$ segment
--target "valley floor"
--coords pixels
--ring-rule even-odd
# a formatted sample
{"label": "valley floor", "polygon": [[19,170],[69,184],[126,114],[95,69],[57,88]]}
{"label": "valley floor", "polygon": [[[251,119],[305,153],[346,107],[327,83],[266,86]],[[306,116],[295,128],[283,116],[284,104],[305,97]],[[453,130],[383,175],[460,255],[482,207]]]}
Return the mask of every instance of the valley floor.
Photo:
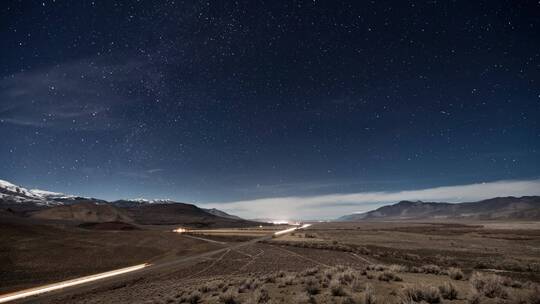
{"label": "valley floor", "polygon": [[[231,234],[228,239],[211,231],[202,231],[196,235],[203,238],[218,238],[226,243],[220,252],[153,271],[134,274],[120,280],[104,282],[23,301],[39,303],[295,303],[521,303],[537,303],[540,298],[538,271],[540,244],[540,230],[534,225],[521,225],[517,223],[416,223],[380,223],[318,223],[306,230],[256,243],[250,242],[243,243]],[[189,239],[199,246],[212,246],[217,244],[196,239]],[[173,246],[183,246],[188,243],[178,243]]]}

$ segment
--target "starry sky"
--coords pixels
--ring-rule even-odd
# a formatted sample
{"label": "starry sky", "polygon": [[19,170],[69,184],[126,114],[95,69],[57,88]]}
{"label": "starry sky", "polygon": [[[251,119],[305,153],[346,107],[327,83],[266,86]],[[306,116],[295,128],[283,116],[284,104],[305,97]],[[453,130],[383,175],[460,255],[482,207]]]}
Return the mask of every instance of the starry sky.
{"label": "starry sky", "polygon": [[0,179],[32,187],[109,199],[140,197],[165,198],[197,203],[229,202],[293,196],[310,196],[377,191],[399,191],[507,180],[534,180],[540,177],[540,4],[536,1],[221,1],[56,1],[3,1],[0,5]]}

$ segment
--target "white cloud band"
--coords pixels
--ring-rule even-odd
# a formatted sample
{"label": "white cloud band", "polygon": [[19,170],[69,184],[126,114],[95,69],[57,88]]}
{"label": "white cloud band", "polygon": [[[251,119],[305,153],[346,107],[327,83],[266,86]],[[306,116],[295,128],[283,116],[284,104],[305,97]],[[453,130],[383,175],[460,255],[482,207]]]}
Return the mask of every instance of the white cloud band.
{"label": "white cloud band", "polygon": [[513,196],[540,195],[540,179],[524,181],[501,181],[463,185],[438,187],[426,189],[389,192],[365,192],[345,194],[334,194],[299,197],[295,196],[257,199],[231,202],[220,202],[205,204],[205,207],[216,208],[247,218],[320,219],[329,219],[356,212],[365,212],[386,204],[406,200],[416,200],[442,202],[458,202],[475,201],[494,197]]}

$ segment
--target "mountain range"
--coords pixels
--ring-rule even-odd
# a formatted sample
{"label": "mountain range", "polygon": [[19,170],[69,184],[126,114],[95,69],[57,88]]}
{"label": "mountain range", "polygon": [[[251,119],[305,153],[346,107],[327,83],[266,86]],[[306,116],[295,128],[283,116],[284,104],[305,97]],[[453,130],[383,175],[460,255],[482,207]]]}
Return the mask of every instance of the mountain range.
{"label": "mountain range", "polygon": [[540,220],[540,196],[524,196],[522,197],[498,197],[475,202],[451,203],[412,201],[401,201],[395,204],[384,206],[372,211],[342,216],[336,221],[356,221],[379,220],[415,220],[438,219],[466,219],[489,220]]}
{"label": "mountain range", "polygon": [[47,220],[81,223],[94,223],[117,222],[145,225],[181,225],[189,227],[210,227],[214,228],[227,227],[242,227],[260,225],[265,223],[246,220],[217,209],[205,209],[189,204],[167,200],[151,200],[141,199],[108,201],[100,199],[83,197],[35,189],[28,189],[0,179],[0,218]]}

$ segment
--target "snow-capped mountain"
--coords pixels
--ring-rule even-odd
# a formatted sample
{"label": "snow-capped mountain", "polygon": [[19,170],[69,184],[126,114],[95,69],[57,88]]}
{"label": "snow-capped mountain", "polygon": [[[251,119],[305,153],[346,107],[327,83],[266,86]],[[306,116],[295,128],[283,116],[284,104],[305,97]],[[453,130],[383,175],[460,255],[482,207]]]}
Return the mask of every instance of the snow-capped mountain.
{"label": "snow-capped mountain", "polygon": [[69,200],[75,198],[74,196],[53,192],[36,189],[29,189],[16,185],[4,180],[0,180],[0,198],[1,202],[18,204],[29,203],[39,205],[50,206],[63,205],[65,200]]}
{"label": "snow-capped mountain", "polygon": [[[62,193],[55,192],[37,189],[28,189],[4,180],[0,180],[0,203],[9,204],[29,204],[41,206],[48,206],[69,205],[81,202],[92,202],[96,204],[108,202],[102,200],[69,195]],[[148,205],[169,204],[177,203],[175,201],[168,199],[155,199],[135,198],[137,199],[119,200],[110,204],[129,207]]]}
{"label": "snow-capped mountain", "polygon": [[126,201],[143,204],[167,204],[176,203],[172,200],[168,199],[150,199],[140,198],[137,198],[133,199],[129,199]]}
{"label": "snow-capped mountain", "polygon": [[23,187],[21,187],[4,180],[0,180],[0,193],[7,195],[12,195],[29,198],[37,199],[41,199],[43,197],[38,194],[34,193],[31,191]]}
{"label": "snow-capped mountain", "polygon": [[32,189],[29,191],[44,198],[49,199],[66,199],[75,198],[75,196],[57,192],[53,192],[44,190],[36,189]]}
{"label": "snow-capped mountain", "polygon": [[120,221],[125,223],[134,222],[138,224],[161,225],[168,225],[179,224],[197,227],[229,227],[262,225],[258,223],[245,220],[217,209],[203,209],[191,204],[182,203],[167,199],[146,199],[142,198],[112,201],[68,195],[60,193],[35,189],[28,189],[0,179],[0,217],[15,218],[29,218],[43,220],[54,220],[82,222],[101,222]]}

